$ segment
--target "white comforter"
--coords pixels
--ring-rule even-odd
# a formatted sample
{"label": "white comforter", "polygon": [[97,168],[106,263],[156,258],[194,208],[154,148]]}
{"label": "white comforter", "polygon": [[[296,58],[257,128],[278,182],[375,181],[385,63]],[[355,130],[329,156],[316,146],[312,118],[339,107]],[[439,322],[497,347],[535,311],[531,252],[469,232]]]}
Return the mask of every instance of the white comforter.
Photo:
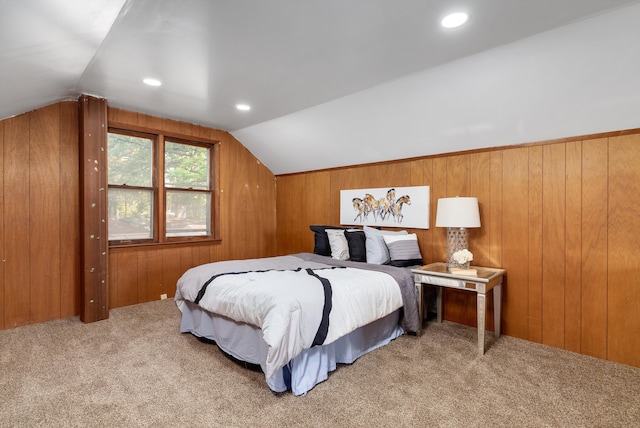
{"label": "white comforter", "polygon": [[[328,344],[360,327],[389,314],[402,306],[402,296],[398,285],[392,277],[385,273],[352,268],[330,269],[319,263],[309,262],[293,256],[282,256],[272,258],[212,263],[189,269],[178,281],[175,300],[180,308],[185,300],[194,302],[203,284],[214,275],[225,272],[239,272],[271,270],[264,272],[251,272],[240,275],[222,275],[210,283],[198,305],[209,311],[243,323],[247,323],[261,328],[268,350],[265,375],[268,379],[303,350],[311,347],[321,319],[324,302],[324,291],[321,282],[303,270],[310,267],[315,274],[331,281],[332,296],[332,307],[329,317],[329,329],[323,344]],[[296,272],[291,270],[299,268],[304,268]]]}

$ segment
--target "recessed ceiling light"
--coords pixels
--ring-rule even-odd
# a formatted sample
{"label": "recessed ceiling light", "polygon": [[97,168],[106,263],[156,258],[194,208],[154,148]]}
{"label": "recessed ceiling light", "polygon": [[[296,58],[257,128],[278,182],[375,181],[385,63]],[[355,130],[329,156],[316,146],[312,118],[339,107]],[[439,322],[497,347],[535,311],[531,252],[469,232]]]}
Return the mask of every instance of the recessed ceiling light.
{"label": "recessed ceiling light", "polygon": [[143,79],[143,83],[144,83],[150,86],[161,86],[162,84],[162,82],[156,79],[152,78],[147,78]]}
{"label": "recessed ceiling light", "polygon": [[459,26],[467,22],[469,15],[465,13],[461,12],[452,13],[444,17],[441,22],[441,25],[446,28],[454,28]]}
{"label": "recessed ceiling light", "polygon": [[244,111],[248,111],[252,108],[248,105],[246,104],[237,104],[236,107],[239,110]]}

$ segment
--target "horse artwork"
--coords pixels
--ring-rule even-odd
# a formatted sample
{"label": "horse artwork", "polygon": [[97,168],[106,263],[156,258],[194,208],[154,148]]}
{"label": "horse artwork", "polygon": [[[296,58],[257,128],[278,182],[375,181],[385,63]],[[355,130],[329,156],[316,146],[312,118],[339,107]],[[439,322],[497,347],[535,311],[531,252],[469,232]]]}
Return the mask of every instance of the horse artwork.
{"label": "horse artwork", "polygon": [[396,187],[368,189],[340,190],[340,222],[344,225],[359,225],[419,228],[429,229],[429,186],[413,186],[409,187]]}

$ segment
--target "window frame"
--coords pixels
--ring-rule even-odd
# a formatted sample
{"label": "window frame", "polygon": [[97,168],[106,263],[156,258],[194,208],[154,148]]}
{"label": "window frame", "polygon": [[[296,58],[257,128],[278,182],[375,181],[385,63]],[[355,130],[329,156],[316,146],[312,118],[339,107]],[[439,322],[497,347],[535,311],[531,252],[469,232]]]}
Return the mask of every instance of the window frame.
{"label": "window frame", "polygon": [[[219,188],[220,168],[220,141],[204,138],[125,124],[111,123],[108,127],[107,134],[116,133],[152,139],[152,172],[153,200],[154,204],[152,217],[153,227],[153,239],[108,240],[108,244],[110,248],[151,246],[220,241],[220,192]],[[182,144],[188,144],[208,148],[210,152],[209,171],[210,190],[199,190],[199,192],[210,194],[210,214],[209,235],[181,236],[166,237],[166,192],[177,188],[165,187],[164,174],[165,141]],[[148,187],[115,185],[110,185],[107,179],[107,201],[109,188],[140,189],[148,190]],[[107,222],[107,237],[108,235],[108,220]]]}

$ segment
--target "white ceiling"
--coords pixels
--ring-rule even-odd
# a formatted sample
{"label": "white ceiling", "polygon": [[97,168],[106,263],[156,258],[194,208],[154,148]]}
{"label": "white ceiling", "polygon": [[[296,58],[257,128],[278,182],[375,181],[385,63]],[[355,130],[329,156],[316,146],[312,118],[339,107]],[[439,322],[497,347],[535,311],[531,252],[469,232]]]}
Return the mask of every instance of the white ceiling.
{"label": "white ceiling", "polygon": [[[0,119],[85,93],[106,98],[112,106],[229,130],[273,172],[278,174],[528,141],[532,138],[560,138],[552,132],[572,132],[574,128],[553,127],[555,114],[540,114],[539,105],[549,105],[550,99],[535,100],[543,82],[566,92],[566,85],[555,82],[552,69],[537,66],[570,60],[569,70],[591,57],[592,45],[599,56],[611,53],[610,43],[632,59],[630,73],[637,66],[639,0],[250,0],[0,0]],[[447,12],[462,10],[471,14],[469,24],[457,29],[442,29],[438,23]],[[532,101],[515,114],[507,103],[522,92]],[[614,19],[628,20],[632,33],[618,32]],[[159,88],[142,85],[143,77],[155,77],[164,83]],[[253,107],[248,113],[234,109],[239,101]],[[566,52],[582,51],[582,56],[567,59]],[[606,43],[600,43],[602,28],[617,30],[606,32]],[[553,134],[531,131],[539,126]],[[588,75],[580,88],[592,85]],[[620,102],[635,105],[636,97]],[[575,94],[564,94],[581,103]]]}

